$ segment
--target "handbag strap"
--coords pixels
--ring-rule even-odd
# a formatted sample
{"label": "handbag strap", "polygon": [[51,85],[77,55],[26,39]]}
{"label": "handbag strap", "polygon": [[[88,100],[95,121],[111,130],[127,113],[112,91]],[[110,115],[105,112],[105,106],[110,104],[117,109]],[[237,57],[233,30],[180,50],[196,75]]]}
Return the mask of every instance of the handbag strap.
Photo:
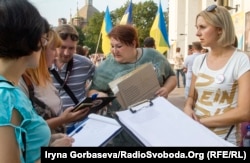
{"label": "handbag strap", "polygon": [[59,82],[61,86],[67,93],[71,98],[76,105],[79,102],[77,98],[76,98],[74,94],[71,90],[66,83],[68,79],[73,66],[73,59],[71,59],[68,63],[68,64],[66,69],[65,80],[63,81],[58,73],[55,69],[50,69],[50,72],[54,75],[55,79]]}
{"label": "handbag strap", "polygon": [[224,140],[227,140],[230,134],[234,127],[234,125],[232,125],[229,130],[229,131],[225,137]]}
{"label": "handbag strap", "polygon": [[[192,108],[196,107],[195,106],[196,100],[197,102],[198,94],[195,88],[194,87],[194,91],[193,98],[194,96],[193,100],[194,99]],[[200,65],[199,70],[200,70],[202,66],[207,55],[208,54],[205,54]]]}
{"label": "handbag strap", "polygon": [[29,93],[29,97],[31,101],[33,106],[34,106],[34,102],[35,103],[41,107],[41,108],[45,108],[46,106],[46,104],[42,101],[35,97],[34,91],[34,87],[31,81],[27,75],[23,74],[22,77],[25,83],[28,88]]}

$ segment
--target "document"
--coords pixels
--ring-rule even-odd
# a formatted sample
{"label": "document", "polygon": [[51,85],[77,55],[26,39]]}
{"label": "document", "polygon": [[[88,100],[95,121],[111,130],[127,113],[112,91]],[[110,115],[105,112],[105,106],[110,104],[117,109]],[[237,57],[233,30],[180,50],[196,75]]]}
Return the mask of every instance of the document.
{"label": "document", "polygon": [[73,131],[68,135],[72,137],[75,139],[75,140],[72,146],[77,147],[75,146],[84,147],[97,147],[106,145],[107,142],[120,132],[122,128],[121,127],[119,123],[114,119],[100,115],[92,113],[93,114],[89,114],[88,118],[79,126]]}
{"label": "document", "polygon": [[123,109],[126,109],[128,106],[133,104],[144,99],[150,98],[154,97],[155,93],[160,87],[157,76],[157,74],[155,71],[152,63],[145,63],[137,68],[133,71],[121,77],[116,79],[109,83],[110,88],[117,98],[118,102],[119,102]]}
{"label": "document", "polygon": [[175,146],[173,147],[180,146],[209,146],[207,147],[216,146],[236,146],[221,138],[204,126],[197,122],[192,119],[179,109],[172,104],[166,99],[163,97],[158,97],[150,102],[146,102],[136,106],[123,111],[116,112],[117,118],[120,123],[131,133],[143,144],[148,147],[155,146],[164,146],[168,147]]}

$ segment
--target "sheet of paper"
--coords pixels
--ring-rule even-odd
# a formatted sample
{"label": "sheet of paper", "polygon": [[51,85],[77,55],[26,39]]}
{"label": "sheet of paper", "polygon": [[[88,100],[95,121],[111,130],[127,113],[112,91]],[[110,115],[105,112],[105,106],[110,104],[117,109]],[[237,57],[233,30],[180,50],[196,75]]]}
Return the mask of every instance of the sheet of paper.
{"label": "sheet of paper", "polygon": [[134,70],[117,79],[114,80],[109,83],[110,88],[117,97],[118,102],[119,102],[123,109],[127,108],[128,106],[145,99],[150,99],[154,97],[155,93],[160,87],[160,85],[157,77],[157,73],[155,72],[153,64],[149,62],[142,65],[138,67]]}
{"label": "sheet of paper", "polygon": [[158,97],[153,100],[153,106],[140,108],[140,105],[135,108],[138,112],[133,113],[129,110],[121,111],[116,113],[119,119],[136,137],[140,139],[142,143],[146,146],[202,146],[234,146],[234,145],[222,139],[205,127],[189,117],[178,108],[173,105],[164,98],[162,97]]}
{"label": "sheet of paper", "polygon": [[[81,146],[81,147],[85,146],[92,147],[96,147],[100,146],[109,139],[117,133],[121,128],[121,127],[118,122],[114,119],[106,117],[96,114],[90,114],[85,122],[75,130],[75,131],[82,126],[84,127],[77,133],[72,136],[75,140],[75,141],[73,144],[73,146]],[[71,134],[72,134],[75,132],[73,131]]]}

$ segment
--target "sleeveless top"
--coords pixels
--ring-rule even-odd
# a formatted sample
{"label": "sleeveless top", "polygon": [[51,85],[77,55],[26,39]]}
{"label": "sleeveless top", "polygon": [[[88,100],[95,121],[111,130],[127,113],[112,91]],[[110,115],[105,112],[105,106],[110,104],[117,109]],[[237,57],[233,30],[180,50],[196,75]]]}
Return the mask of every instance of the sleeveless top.
{"label": "sleeveless top", "polygon": [[[0,126],[9,126],[14,128],[15,132],[16,140],[19,145],[20,149],[25,150],[25,161],[22,155],[21,156],[22,163],[26,162],[27,163],[33,163],[40,158],[40,153],[41,155],[40,148],[43,146],[48,146],[50,139],[51,133],[49,128],[45,120],[37,114],[33,108],[31,103],[27,96],[23,92],[19,87],[16,87],[6,82],[2,81],[0,83],[0,96],[1,94],[0,103]],[[14,107],[19,113],[23,119],[19,127],[11,123],[12,114]],[[25,138],[26,144],[24,145],[21,132],[25,132]],[[4,77],[0,76],[0,80],[6,80]]]}

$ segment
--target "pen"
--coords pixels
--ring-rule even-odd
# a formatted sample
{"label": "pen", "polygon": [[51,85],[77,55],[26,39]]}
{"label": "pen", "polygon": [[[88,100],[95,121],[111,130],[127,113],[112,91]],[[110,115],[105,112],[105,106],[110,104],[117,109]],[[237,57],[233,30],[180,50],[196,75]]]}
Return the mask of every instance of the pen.
{"label": "pen", "polygon": [[68,136],[72,137],[80,131],[81,131],[86,124],[83,124],[83,125],[79,127],[79,128],[74,131],[73,132],[73,133]]}

